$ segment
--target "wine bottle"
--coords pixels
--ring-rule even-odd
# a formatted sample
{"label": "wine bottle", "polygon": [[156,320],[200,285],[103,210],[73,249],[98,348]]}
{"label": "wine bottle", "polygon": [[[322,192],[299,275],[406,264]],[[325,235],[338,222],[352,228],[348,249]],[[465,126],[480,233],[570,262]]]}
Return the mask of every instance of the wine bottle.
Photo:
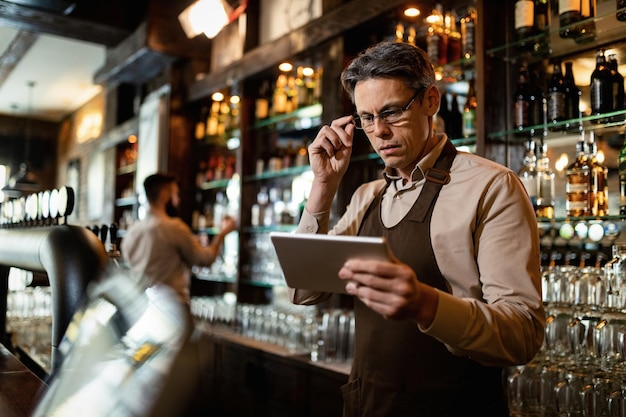
{"label": "wine bottle", "polygon": [[589,213],[589,200],[588,196],[590,187],[589,183],[590,169],[587,159],[585,148],[584,131],[583,131],[576,145],[576,159],[565,169],[566,179],[566,199],[565,203],[566,213],[567,217],[574,217],[587,216]]}
{"label": "wine bottle", "polygon": [[579,127],[581,114],[580,111],[580,98],[582,94],[581,89],[576,85],[573,72],[573,62],[569,61],[565,63],[565,72],[563,78],[563,82],[565,90],[565,106],[566,130],[568,130]]}
{"label": "wine bottle", "polygon": [[443,30],[442,29],[442,23],[443,17],[439,14],[438,9],[434,9],[428,19],[429,25],[427,29],[427,36],[426,40],[427,46],[427,53],[432,64],[432,65],[436,66],[440,65],[440,54]]}
{"label": "wine bottle", "polygon": [[533,41],[528,38],[534,35],[535,26],[534,21],[534,0],[517,0],[515,3],[515,17],[514,21],[517,40],[519,42],[518,46],[520,50],[532,50],[533,46]]}
{"label": "wine bottle", "polygon": [[581,0],[581,7],[580,11],[581,17],[580,23],[576,25],[576,33],[574,38],[577,43],[583,43],[595,40],[596,36],[596,28],[594,19],[596,6],[595,4],[595,0]]}
{"label": "wine bottle", "polygon": [[449,104],[447,98],[447,94],[446,90],[442,90],[440,94],[441,95],[439,112],[438,110],[437,115],[437,121],[438,131],[442,130],[449,134],[450,114]]}
{"label": "wine bottle", "polygon": [[550,167],[550,160],[548,154],[547,145],[542,141],[538,147],[537,158],[537,181],[538,187],[537,198],[535,208],[536,216],[544,218],[554,218],[555,210],[555,173]]}
{"label": "wine bottle", "polygon": [[455,139],[462,137],[463,123],[463,116],[461,112],[456,93],[453,93],[450,107],[449,122],[446,127],[448,136]]}
{"label": "wine bottle", "polygon": [[565,109],[566,105],[566,97],[561,64],[562,63],[558,62],[553,65],[553,72],[548,86],[547,97],[547,119],[550,130],[562,130],[564,126],[559,126],[558,123],[564,121],[566,117]]}
{"label": "wine bottle", "polygon": [[476,119],[477,99],[475,89],[474,79],[470,79],[468,82],[469,85],[467,99],[464,108],[462,120],[463,122],[462,126],[462,130],[463,136],[467,138],[476,134]]}
{"label": "wine bottle", "polygon": [[529,75],[527,66],[524,63],[520,68],[518,78],[517,87],[514,93],[513,114],[513,124],[518,136],[529,136],[529,131],[523,131],[536,123],[536,121],[532,119],[534,102],[533,104],[533,97],[529,81]]}
{"label": "wine bottle", "polygon": [[617,20],[622,21],[626,21],[626,0],[616,0],[616,10],[617,8],[616,16]]}
{"label": "wine bottle", "polygon": [[549,45],[548,38],[549,34],[550,10],[549,6],[550,2],[549,0],[535,0],[534,5],[534,31],[536,35],[542,35],[536,37],[533,46],[533,54],[538,55],[536,54],[544,55],[547,51]]}
{"label": "wine bottle", "polygon": [[[618,68],[617,54],[610,54],[608,64],[612,79],[612,111],[618,111],[624,109],[624,77],[619,73]],[[610,121],[620,121],[624,119],[624,115],[617,116],[613,116]]]}
{"label": "wine bottle", "polygon": [[[590,97],[591,115],[598,116],[612,111],[613,99],[612,100],[613,84],[611,74],[604,53],[604,49],[598,49],[596,52],[596,66],[591,75],[590,88]],[[595,123],[603,123],[607,121],[606,118],[600,117],[591,121]]]}
{"label": "wine bottle", "polygon": [[576,25],[581,19],[581,5],[580,0],[559,0],[558,3],[559,25],[559,36],[562,38],[574,38],[577,36]]}

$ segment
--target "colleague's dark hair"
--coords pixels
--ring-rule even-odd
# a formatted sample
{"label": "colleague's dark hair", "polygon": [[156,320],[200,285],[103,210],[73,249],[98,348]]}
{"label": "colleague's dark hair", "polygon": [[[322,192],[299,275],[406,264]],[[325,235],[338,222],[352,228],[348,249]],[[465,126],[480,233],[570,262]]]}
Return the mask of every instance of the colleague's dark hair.
{"label": "colleague's dark hair", "polygon": [[[356,84],[360,81],[381,78],[401,78],[409,88],[417,91],[426,89],[435,83],[434,69],[426,53],[418,47],[403,42],[381,42],[361,52],[344,70],[341,75],[341,82],[344,88],[354,103],[354,92]],[[424,96],[420,93],[419,98]]]}
{"label": "colleague's dark hair", "polygon": [[178,182],[175,176],[168,174],[160,173],[156,173],[146,177],[143,184],[147,199],[151,203],[155,201],[158,197],[160,191],[163,187],[173,183]]}

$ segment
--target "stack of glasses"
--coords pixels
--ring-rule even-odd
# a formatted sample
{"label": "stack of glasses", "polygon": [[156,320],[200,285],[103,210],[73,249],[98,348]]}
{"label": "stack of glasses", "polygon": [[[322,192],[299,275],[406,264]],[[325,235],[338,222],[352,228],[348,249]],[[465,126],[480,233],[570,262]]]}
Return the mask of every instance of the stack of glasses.
{"label": "stack of glasses", "polygon": [[543,293],[547,317],[544,343],[538,354],[526,365],[507,369],[506,385],[511,415],[519,417],[544,416],[626,416],[626,245],[614,245],[613,258],[601,268],[593,267],[556,266],[546,268],[543,272]]}

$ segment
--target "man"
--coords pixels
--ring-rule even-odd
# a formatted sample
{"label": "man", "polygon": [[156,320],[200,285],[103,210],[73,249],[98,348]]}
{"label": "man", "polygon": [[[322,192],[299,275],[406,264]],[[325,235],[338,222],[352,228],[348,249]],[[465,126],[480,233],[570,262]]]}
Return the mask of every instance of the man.
{"label": "man", "polygon": [[[435,134],[432,120],[439,108],[440,98],[432,66],[423,50],[404,43],[380,43],[361,53],[342,73],[341,81],[356,107],[356,115],[340,117],[321,129],[307,150],[315,179],[297,232],[387,237],[395,258],[390,263],[357,258],[346,262],[337,275],[346,281],[346,291],[354,296],[356,324],[354,360],[348,384],[342,387],[345,416],[457,416],[462,415],[509,416],[502,384],[502,366],[527,363],[540,348],[544,335],[545,319],[541,296],[540,253],[535,213],[515,172],[471,153],[458,152],[444,134]],[[331,231],[329,223],[330,206],[349,163],[355,129],[362,129],[385,165],[384,178],[361,185],[353,196],[347,210]],[[313,304],[325,300],[331,295],[291,288],[290,297],[295,304]]]}
{"label": "man", "polygon": [[180,218],[171,216],[179,204],[179,187],[175,177],[167,174],[157,173],[147,177],[144,182],[144,188],[149,205],[149,209],[145,218],[131,227],[121,243],[121,252],[133,272],[150,285],[160,283],[168,285],[174,289],[187,304],[190,300],[190,268],[194,265],[208,266],[214,262],[224,241],[225,236],[235,229],[235,221],[230,217],[224,217],[219,233],[214,237],[209,246],[204,247],[190,229]]}

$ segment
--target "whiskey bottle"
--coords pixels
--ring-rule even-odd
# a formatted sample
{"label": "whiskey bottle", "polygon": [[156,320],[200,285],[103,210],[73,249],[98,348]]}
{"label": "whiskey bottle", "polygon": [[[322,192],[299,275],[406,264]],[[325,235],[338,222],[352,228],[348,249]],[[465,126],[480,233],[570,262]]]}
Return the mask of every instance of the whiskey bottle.
{"label": "whiskey bottle", "polygon": [[[613,89],[613,83],[611,73],[604,54],[604,49],[598,49],[596,52],[596,65],[594,70],[591,75],[590,86],[590,98],[591,114],[595,116],[599,116],[612,111],[612,107],[613,101],[612,97]],[[601,117],[591,120],[595,123],[602,123],[606,122],[606,118]]]}
{"label": "whiskey bottle", "polygon": [[535,140],[529,139],[525,143],[525,153],[522,167],[518,173],[520,179],[526,190],[534,209],[537,210],[538,186],[537,166],[536,147]]}
{"label": "whiskey bottle", "polygon": [[461,112],[456,93],[453,93],[450,108],[449,118],[449,122],[446,126],[446,132],[450,138],[455,138],[453,139],[461,138],[463,133],[463,115]]}
{"label": "whiskey bottle", "polygon": [[561,63],[559,61],[553,65],[553,71],[550,82],[548,86],[547,97],[547,118],[550,130],[562,130],[563,127],[558,124],[566,119],[566,92],[562,72]]}
{"label": "whiskey bottle", "polygon": [[464,59],[470,59],[474,57],[475,53],[475,32],[476,12],[476,8],[469,6],[467,12],[467,13],[461,20],[461,31],[462,53]]}
{"label": "whiskey bottle", "polygon": [[594,132],[590,131],[587,137],[586,145],[587,149],[586,151],[588,163],[590,168],[589,185],[589,215],[596,216],[606,216],[609,214],[608,197],[608,167],[598,158]]}
{"label": "whiskey bottle", "polygon": [[559,25],[559,36],[562,38],[574,38],[577,36],[576,25],[581,19],[581,4],[580,0],[559,0],[558,3]]}
{"label": "whiskey bottle", "polygon": [[447,59],[448,63],[456,62],[460,60],[462,55],[461,37],[461,33],[457,29],[457,16],[455,11],[451,11],[446,13],[445,20],[448,31],[448,38]]}
{"label": "whiskey bottle", "polygon": [[589,207],[590,169],[587,159],[584,136],[584,130],[579,140],[576,145],[576,159],[567,167],[565,172],[566,176],[566,199],[565,203],[566,215],[569,217],[579,217],[589,215]]}
{"label": "whiskey bottle", "polygon": [[555,174],[550,167],[550,161],[547,150],[547,146],[542,140],[538,148],[537,164],[537,173],[538,195],[535,206],[536,216],[544,218],[554,218],[555,210]]}

